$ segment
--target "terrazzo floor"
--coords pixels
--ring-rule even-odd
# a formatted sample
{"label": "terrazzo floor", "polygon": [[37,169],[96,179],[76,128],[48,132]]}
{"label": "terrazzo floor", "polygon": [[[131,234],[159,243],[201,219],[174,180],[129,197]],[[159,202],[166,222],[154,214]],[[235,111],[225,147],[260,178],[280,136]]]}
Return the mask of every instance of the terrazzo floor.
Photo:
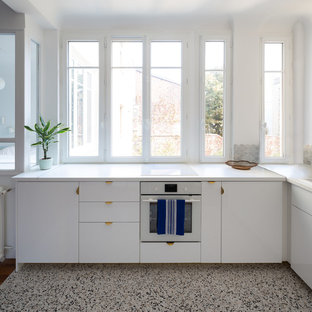
{"label": "terrazzo floor", "polygon": [[14,272],[8,278],[0,287],[0,311],[134,311],[241,311],[292,311],[312,311],[312,291],[290,268],[288,264],[159,264],[152,265],[144,264],[118,264],[112,265],[94,264],[27,264],[18,273]]}

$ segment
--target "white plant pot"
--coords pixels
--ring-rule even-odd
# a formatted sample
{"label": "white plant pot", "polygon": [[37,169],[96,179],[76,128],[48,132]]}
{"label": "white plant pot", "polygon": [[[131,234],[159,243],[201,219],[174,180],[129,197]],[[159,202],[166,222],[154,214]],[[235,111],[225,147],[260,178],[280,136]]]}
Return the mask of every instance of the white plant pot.
{"label": "white plant pot", "polygon": [[41,170],[47,170],[51,168],[52,167],[53,159],[54,158],[49,158],[45,159],[40,159],[39,162],[39,166]]}

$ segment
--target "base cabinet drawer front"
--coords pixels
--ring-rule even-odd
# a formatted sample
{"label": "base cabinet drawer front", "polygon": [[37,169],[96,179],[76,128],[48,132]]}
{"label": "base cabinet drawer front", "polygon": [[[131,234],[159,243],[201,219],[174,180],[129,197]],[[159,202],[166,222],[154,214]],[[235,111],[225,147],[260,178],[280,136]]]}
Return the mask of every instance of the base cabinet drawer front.
{"label": "base cabinet drawer front", "polygon": [[292,186],[292,190],[291,194],[292,204],[293,205],[299,208],[309,214],[312,215],[312,192],[307,191],[301,188],[296,186]]}
{"label": "base cabinet drawer front", "polygon": [[163,242],[159,243],[141,243],[141,253],[140,262],[143,263],[200,263],[200,243],[185,243],[175,242],[173,245]]}
{"label": "base cabinet drawer front", "polygon": [[80,222],[104,222],[108,221],[113,222],[139,222],[139,202],[81,202],[79,206],[79,218]]}
{"label": "base cabinet drawer front", "polygon": [[79,263],[139,263],[139,223],[114,223],[110,224],[100,223],[79,223]]}
{"label": "base cabinet drawer front", "polygon": [[312,216],[308,214],[304,211],[292,205],[291,210],[291,266],[294,271],[312,288]]}
{"label": "base cabinet drawer front", "polygon": [[109,181],[105,182],[80,182],[80,194],[79,200],[82,201],[139,201],[140,191],[139,182],[112,182]]}

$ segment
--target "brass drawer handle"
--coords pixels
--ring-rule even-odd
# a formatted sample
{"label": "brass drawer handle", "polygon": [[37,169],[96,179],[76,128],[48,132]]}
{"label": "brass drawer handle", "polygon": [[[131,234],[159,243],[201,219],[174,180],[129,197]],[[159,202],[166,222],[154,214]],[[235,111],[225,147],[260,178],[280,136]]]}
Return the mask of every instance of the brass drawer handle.
{"label": "brass drawer handle", "polygon": [[106,201],[105,204],[110,205],[108,204],[112,204],[112,201]]}
{"label": "brass drawer handle", "polygon": [[79,187],[77,187],[76,192],[77,195],[79,195],[80,191]]}
{"label": "brass drawer handle", "polygon": [[221,195],[225,194],[224,193],[224,190],[222,186],[221,188]]}
{"label": "brass drawer handle", "polygon": [[216,182],[214,181],[208,181],[208,183],[213,184]]}
{"label": "brass drawer handle", "polygon": [[112,184],[114,182],[110,181],[105,181],[106,184]]}
{"label": "brass drawer handle", "polygon": [[174,242],[167,242],[167,245],[172,246],[174,245]]}
{"label": "brass drawer handle", "polygon": [[106,225],[112,225],[112,222],[105,222]]}

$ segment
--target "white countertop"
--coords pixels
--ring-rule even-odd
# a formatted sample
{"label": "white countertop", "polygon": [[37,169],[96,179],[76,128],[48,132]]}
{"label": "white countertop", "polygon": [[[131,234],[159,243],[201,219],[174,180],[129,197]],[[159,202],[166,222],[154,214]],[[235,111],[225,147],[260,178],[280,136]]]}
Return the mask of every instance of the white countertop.
{"label": "white countertop", "polygon": [[236,170],[224,164],[66,164],[53,167],[49,170],[41,170],[37,169],[17,175],[13,178],[18,181],[81,181],[118,180],[163,181],[182,181],[200,181],[204,180],[225,181],[286,181],[285,177],[279,174],[258,166],[247,170]]}
{"label": "white countertop", "polygon": [[311,191],[312,191],[312,167],[307,165],[299,164],[301,165],[277,165],[274,164],[270,165],[261,165],[261,167],[265,168],[286,177],[288,182],[292,184],[300,187],[306,190]]}

